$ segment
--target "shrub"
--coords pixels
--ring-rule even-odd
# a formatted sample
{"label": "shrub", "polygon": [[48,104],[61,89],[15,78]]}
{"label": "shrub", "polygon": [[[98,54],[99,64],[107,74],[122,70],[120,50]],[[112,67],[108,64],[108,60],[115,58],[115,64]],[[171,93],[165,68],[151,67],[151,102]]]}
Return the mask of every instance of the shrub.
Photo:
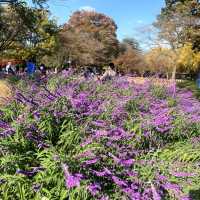
{"label": "shrub", "polygon": [[[199,123],[200,119],[200,103],[194,98],[190,92],[177,88],[176,95],[168,88],[158,86],[130,84],[122,77],[106,83],[80,80],[70,72],[50,77],[44,82],[37,84],[33,81],[24,80],[26,88],[17,90],[15,98],[12,103],[0,110],[0,171],[0,196],[4,199],[85,199],[136,199],[140,200],[169,199],[181,199],[189,197],[190,190],[195,190],[199,182],[200,173],[198,167],[199,157],[198,153],[199,149],[198,145],[200,129]],[[187,181],[191,182],[189,187]]]}

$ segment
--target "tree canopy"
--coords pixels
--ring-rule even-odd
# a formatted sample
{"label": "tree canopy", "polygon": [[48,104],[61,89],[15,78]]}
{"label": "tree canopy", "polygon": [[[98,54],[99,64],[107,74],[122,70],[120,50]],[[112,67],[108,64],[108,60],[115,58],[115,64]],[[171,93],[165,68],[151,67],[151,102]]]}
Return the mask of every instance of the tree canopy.
{"label": "tree canopy", "polygon": [[60,34],[62,43],[68,50],[68,57],[74,60],[80,64],[90,64],[103,65],[111,61],[115,57],[117,56],[118,50],[118,42],[116,34],[117,27],[114,21],[109,17],[103,14],[92,11],[87,11],[81,10],[83,11],[78,11],[74,13],[66,24],[65,24],[63,29]]}
{"label": "tree canopy", "polygon": [[[163,39],[169,42],[170,46],[174,49],[176,49],[183,46],[185,43],[190,42],[195,44],[196,38],[197,40],[200,36],[200,27],[199,23],[200,11],[200,4],[198,0],[166,0],[166,5],[162,10],[160,15],[158,15],[157,20],[154,24],[159,30],[159,33],[160,39]],[[196,44],[196,48],[198,48],[197,46]]]}
{"label": "tree canopy", "polygon": [[58,29],[55,21],[49,19],[49,14],[48,10],[38,8],[34,8],[28,7],[26,3],[21,2],[16,5],[10,5],[1,7],[0,23],[1,21],[0,44],[0,51],[2,55],[20,58],[23,59],[35,55],[39,56],[45,53],[49,53],[53,47],[55,39],[55,35]]}
{"label": "tree canopy", "polygon": [[[165,2],[165,6],[161,11],[160,15],[158,15],[157,20],[154,24],[158,29],[159,31],[159,36],[160,40],[167,41],[170,46],[175,53],[179,53],[178,52],[179,49],[184,47],[186,43],[191,43],[192,47],[195,51],[199,51],[200,49],[200,26],[199,22],[200,12],[200,4],[198,0],[166,0]],[[176,66],[174,66],[173,74],[173,78],[175,78],[176,68]]]}

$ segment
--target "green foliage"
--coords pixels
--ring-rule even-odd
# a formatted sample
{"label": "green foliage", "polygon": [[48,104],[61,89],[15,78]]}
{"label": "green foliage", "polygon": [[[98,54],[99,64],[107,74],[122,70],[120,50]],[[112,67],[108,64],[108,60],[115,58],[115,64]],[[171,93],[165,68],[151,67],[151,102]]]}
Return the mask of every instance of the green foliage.
{"label": "green foliage", "polygon": [[37,59],[41,58],[42,56],[47,55],[52,53],[54,49],[56,41],[55,37],[57,33],[57,26],[55,20],[49,19],[49,12],[44,9],[32,8],[28,7],[26,3],[22,2],[17,3],[19,4],[3,7],[1,14],[2,26],[2,30],[0,36],[0,45],[1,57],[22,59],[26,59],[32,57],[37,56]]}
{"label": "green foliage", "polygon": [[199,99],[200,99],[200,90],[197,86],[197,84],[193,81],[184,81],[177,83],[180,88],[182,88],[192,91],[195,97]]}
{"label": "green foliage", "polygon": [[17,116],[18,117],[21,113],[22,115],[23,109],[24,107],[20,104],[16,103],[18,102],[13,101],[12,103],[8,105],[1,108],[0,107],[0,112],[1,110],[4,114],[3,118],[1,119],[4,120],[8,121],[10,122],[15,120]]}
{"label": "green foliage", "polygon": [[166,99],[167,96],[166,89],[165,87],[156,85],[152,85],[150,91],[151,89],[152,96],[153,96],[159,99]]}
{"label": "green foliage", "polygon": [[175,107],[177,104],[177,100],[175,98],[169,97],[167,99],[168,106],[171,107]]}
{"label": "green foliage", "polygon": [[[87,187],[92,182],[103,182],[102,187],[111,200],[120,200],[123,195],[119,187],[106,177],[98,177],[91,173],[91,168],[83,167],[83,163],[88,160],[89,157],[79,156],[90,151],[96,156],[100,156],[101,163],[94,164],[93,170],[101,171],[105,167],[109,169],[121,178],[129,182],[140,180],[143,184],[139,192],[142,192],[143,188],[149,188],[153,185],[157,186],[158,182],[157,178],[158,174],[165,175],[168,182],[182,186],[184,194],[188,194],[192,190],[198,189],[199,185],[200,172],[198,163],[200,160],[199,152],[200,148],[199,141],[199,137],[200,125],[188,121],[184,114],[178,112],[179,99],[166,94],[167,90],[162,87],[154,85],[145,89],[145,92],[141,89],[139,94],[132,94],[132,88],[122,89],[118,85],[114,85],[110,82],[103,84],[94,85],[94,82],[82,82],[78,84],[74,76],[66,77],[60,75],[49,79],[47,83],[47,87],[50,91],[46,94],[56,94],[59,85],[65,88],[66,84],[76,83],[77,85],[74,89],[74,94],[91,92],[88,99],[93,101],[101,99],[105,104],[105,111],[99,115],[83,116],[77,119],[77,112],[70,102],[67,96],[62,96],[50,101],[42,106],[32,107],[35,111],[39,110],[40,118],[35,117],[35,112],[30,110],[30,106],[14,102],[8,106],[1,109],[4,117],[3,120],[7,121],[16,131],[14,135],[0,140],[0,179],[7,181],[0,186],[0,195],[2,199],[56,199],[88,200],[96,198],[90,196]],[[152,107],[152,102],[164,102],[171,117],[172,122],[169,130],[165,132],[161,132],[154,127],[152,123],[146,124],[143,122],[154,120],[150,113]],[[91,130],[108,131],[114,128],[121,129],[122,126],[131,139],[120,139],[108,145],[108,136],[95,139],[94,134],[90,132]],[[80,187],[76,187],[68,189],[65,184],[65,180],[62,166],[63,162],[67,164],[71,174],[80,173],[88,178],[82,179]],[[117,155],[118,151],[123,148],[130,149],[130,159],[134,159],[134,164],[129,167],[124,168],[121,164],[114,161],[111,155]],[[113,113],[118,114],[115,109],[122,105],[126,116],[120,127],[115,124],[113,117]],[[29,177],[16,172],[17,169],[28,171],[37,166],[43,167],[35,176]],[[28,133],[38,138],[43,137],[43,141],[48,147],[40,148],[34,140],[28,139]],[[98,127],[91,122],[102,119],[109,125],[102,128]],[[197,176],[179,177],[173,172],[183,172],[195,174]],[[25,92],[32,87],[26,85],[26,81],[19,81],[18,84]],[[172,191],[166,191],[165,200],[176,199]],[[125,176],[127,169],[138,174],[137,176]],[[91,134],[94,139],[86,145],[82,145]],[[18,123],[22,115],[26,116]],[[45,85],[41,85],[41,93]],[[128,99],[122,102],[121,98]],[[143,115],[148,112],[148,116]],[[121,148],[116,149],[116,145]]]}

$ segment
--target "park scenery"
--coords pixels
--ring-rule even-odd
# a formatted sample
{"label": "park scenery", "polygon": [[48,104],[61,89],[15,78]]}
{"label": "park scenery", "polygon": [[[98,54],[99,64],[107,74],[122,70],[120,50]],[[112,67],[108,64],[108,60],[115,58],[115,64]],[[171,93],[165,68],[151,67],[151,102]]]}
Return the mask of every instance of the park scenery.
{"label": "park scenery", "polygon": [[[123,2],[115,0],[100,1],[76,0],[51,1],[41,0],[26,1],[18,0],[0,0],[0,200],[200,200],[200,2],[196,0],[128,0]],[[68,18],[63,24],[60,20],[63,9]],[[73,6],[73,12],[67,13],[67,6]],[[133,28],[130,24],[131,16],[136,21]],[[137,19],[138,15],[146,20],[149,24]],[[95,6],[82,6],[90,3]],[[152,12],[155,17],[150,21]],[[132,32],[127,29],[134,29],[138,30]]]}

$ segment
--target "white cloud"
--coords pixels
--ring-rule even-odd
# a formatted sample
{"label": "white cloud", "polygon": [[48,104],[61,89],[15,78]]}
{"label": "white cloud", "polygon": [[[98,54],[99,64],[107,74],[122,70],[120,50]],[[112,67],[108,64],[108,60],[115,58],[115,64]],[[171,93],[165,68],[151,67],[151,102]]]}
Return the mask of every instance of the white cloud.
{"label": "white cloud", "polygon": [[143,24],[145,22],[142,20],[137,20],[138,25],[139,24]]}
{"label": "white cloud", "polygon": [[83,6],[79,8],[79,10],[90,11],[95,11],[95,8],[94,8],[90,6]]}

